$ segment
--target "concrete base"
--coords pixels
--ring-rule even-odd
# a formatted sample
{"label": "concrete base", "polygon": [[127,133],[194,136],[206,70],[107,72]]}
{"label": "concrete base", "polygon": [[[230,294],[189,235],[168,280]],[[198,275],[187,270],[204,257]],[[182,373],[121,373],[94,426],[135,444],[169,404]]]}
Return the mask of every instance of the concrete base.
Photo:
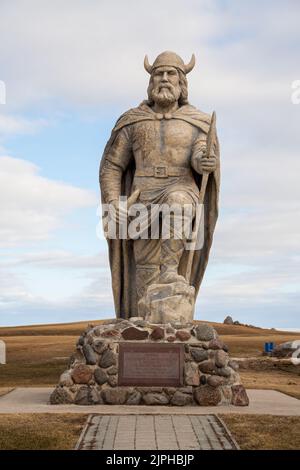
{"label": "concrete base", "polygon": [[0,398],[0,413],[77,413],[109,415],[181,415],[226,414],[230,413],[235,414],[265,414],[287,416],[300,416],[300,400],[273,390],[258,390],[248,389],[247,392],[250,402],[249,406],[245,407],[237,407],[232,405],[206,406],[186,406],[182,407],[130,405],[91,405],[87,406],[75,405],[50,405],[49,398],[54,388],[18,388],[1,397]]}

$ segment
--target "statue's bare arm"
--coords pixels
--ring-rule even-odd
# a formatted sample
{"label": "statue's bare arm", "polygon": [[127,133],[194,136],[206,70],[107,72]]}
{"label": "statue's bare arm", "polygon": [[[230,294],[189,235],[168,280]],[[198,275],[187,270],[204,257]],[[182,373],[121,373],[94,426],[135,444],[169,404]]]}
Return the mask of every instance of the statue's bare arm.
{"label": "statue's bare arm", "polygon": [[206,136],[203,132],[199,132],[199,134],[194,142],[191,159],[191,165],[197,173],[202,174],[205,172],[209,173],[215,171],[217,164],[216,156],[213,154],[207,155],[206,149],[207,151],[206,142]]}

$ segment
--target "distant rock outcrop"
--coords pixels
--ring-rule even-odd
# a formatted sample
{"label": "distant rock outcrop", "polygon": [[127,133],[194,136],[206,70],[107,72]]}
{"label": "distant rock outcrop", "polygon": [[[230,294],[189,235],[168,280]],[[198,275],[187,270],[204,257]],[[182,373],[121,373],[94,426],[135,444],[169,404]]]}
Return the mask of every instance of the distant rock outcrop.
{"label": "distant rock outcrop", "polygon": [[232,318],[231,316],[227,316],[224,320],[223,324],[224,322],[224,324],[233,325],[233,323],[234,323]]}

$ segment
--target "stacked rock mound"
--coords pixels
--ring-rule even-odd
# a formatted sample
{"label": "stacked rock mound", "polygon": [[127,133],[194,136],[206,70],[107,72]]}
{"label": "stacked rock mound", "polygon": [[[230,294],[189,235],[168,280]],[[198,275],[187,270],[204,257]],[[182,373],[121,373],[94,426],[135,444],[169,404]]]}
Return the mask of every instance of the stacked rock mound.
{"label": "stacked rock mound", "polygon": [[[238,372],[238,364],[230,360],[227,346],[219,339],[215,330],[207,324],[152,324],[145,321],[139,316],[128,320],[119,319],[107,321],[99,326],[88,328],[80,337],[77,343],[77,350],[70,360],[69,369],[62,374],[58,385],[51,395],[50,400],[51,404],[69,404],[74,403],[80,405],[110,404],[145,405],[171,405],[180,406],[189,405],[212,406],[222,404],[230,404],[238,406],[248,405],[249,401],[245,390],[241,382]],[[125,386],[118,386],[118,374],[119,346],[120,342],[149,343],[180,343],[184,345],[184,385],[179,387]]]}

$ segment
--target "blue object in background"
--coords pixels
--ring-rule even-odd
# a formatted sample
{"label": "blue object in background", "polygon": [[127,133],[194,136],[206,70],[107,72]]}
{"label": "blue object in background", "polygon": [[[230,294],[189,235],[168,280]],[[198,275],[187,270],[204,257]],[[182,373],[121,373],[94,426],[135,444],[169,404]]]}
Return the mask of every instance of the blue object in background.
{"label": "blue object in background", "polygon": [[272,342],[266,342],[264,345],[264,349],[265,353],[268,353],[273,351],[274,349],[274,343]]}

